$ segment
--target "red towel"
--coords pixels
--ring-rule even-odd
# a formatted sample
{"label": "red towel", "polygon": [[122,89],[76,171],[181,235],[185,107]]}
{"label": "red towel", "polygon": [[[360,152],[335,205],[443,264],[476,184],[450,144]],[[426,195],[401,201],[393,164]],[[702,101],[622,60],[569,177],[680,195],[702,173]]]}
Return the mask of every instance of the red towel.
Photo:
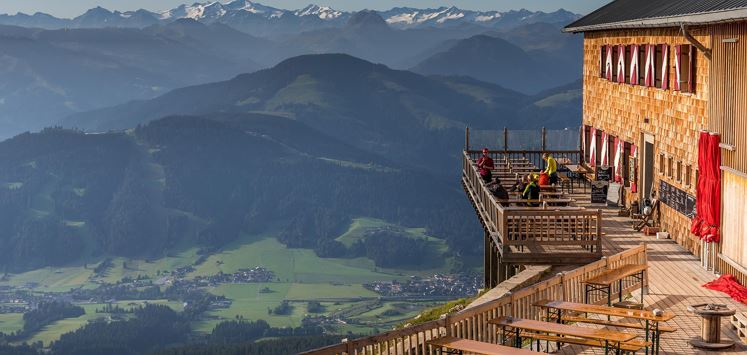
{"label": "red towel", "polygon": [[729,295],[733,299],[742,303],[747,303],[747,289],[743,286],[735,279],[733,275],[729,274],[722,274],[719,278],[702,286],[709,289],[723,292]]}

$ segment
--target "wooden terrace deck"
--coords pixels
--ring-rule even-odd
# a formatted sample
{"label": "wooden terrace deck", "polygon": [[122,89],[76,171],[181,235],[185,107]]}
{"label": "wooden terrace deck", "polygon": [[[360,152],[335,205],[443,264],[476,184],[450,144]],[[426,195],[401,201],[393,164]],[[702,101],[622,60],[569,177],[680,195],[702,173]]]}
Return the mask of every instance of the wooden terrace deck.
{"label": "wooden terrace deck", "polygon": [[[701,287],[718,276],[701,268],[699,259],[671,240],[658,240],[653,236],[646,236],[631,229],[631,219],[617,216],[617,209],[602,207],[595,207],[603,210],[603,250],[605,255],[611,255],[645,242],[648,246],[649,290],[645,297],[645,308],[650,310],[656,308],[673,312],[677,317],[666,323],[677,328],[677,332],[664,334],[661,339],[662,353],[669,354],[706,354],[713,353],[691,348],[688,343],[688,339],[700,335],[701,318],[687,312],[687,305],[703,303],[712,303],[725,304],[739,312],[747,312],[747,305],[736,302],[725,294]],[[747,346],[740,340],[730,324],[727,316],[722,321],[722,339],[730,339],[736,342],[736,346],[724,353],[740,353],[747,354]],[[565,346],[559,354],[602,354],[603,350],[575,346]],[[572,195],[580,205],[590,206],[588,196],[581,194]],[[638,292],[632,292],[635,298],[639,298]]]}

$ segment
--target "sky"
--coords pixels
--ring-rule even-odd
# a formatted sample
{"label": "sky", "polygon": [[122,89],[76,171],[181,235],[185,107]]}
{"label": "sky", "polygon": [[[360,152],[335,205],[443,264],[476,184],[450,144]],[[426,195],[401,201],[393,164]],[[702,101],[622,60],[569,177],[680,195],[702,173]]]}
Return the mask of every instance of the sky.
{"label": "sky", "polygon": [[[611,0],[294,0],[257,0],[261,4],[286,9],[296,9],[304,7],[310,3],[329,6],[340,10],[351,11],[365,9],[385,10],[393,7],[404,6],[423,8],[430,7],[449,6],[453,5],[464,9],[479,10],[496,10],[501,11],[524,8],[531,10],[554,11],[561,8],[581,14],[585,14],[605,4]],[[170,9],[184,3],[204,2],[208,0],[0,0],[0,13],[14,14],[18,12],[30,13],[41,12],[48,13],[58,17],[70,18],[81,14],[88,9],[99,6],[112,10],[118,10],[122,11],[143,8],[153,11]]]}

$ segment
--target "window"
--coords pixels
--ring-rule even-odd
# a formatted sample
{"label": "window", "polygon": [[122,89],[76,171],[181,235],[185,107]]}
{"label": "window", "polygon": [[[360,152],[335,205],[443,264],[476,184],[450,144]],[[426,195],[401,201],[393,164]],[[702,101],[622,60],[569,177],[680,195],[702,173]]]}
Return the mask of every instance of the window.
{"label": "window", "polygon": [[639,45],[638,48],[638,85],[645,86],[646,70],[645,68],[646,64],[647,45]]}
{"label": "window", "polygon": [[617,47],[618,46],[610,46],[612,51],[612,79],[613,83],[618,81],[618,77],[619,51]]}
{"label": "window", "polygon": [[659,174],[664,175],[666,171],[666,165],[665,156],[662,152],[659,156]]}
{"label": "window", "polygon": [[694,80],[695,76],[693,71],[694,69],[694,58],[696,49],[691,45],[680,45],[675,48],[676,54],[675,61],[675,68],[676,72],[675,85],[674,89],[683,92],[691,93],[694,92],[695,86]]}
{"label": "window", "polygon": [[675,177],[677,182],[682,182],[682,161],[678,161],[676,164],[676,166]]}
{"label": "window", "polygon": [[674,162],[673,157],[669,156],[667,160],[667,175],[670,179],[673,178],[674,172]]}
{"label": "window", "polygon": [[601,48],[599,60],[600,70],[600,75],[601,79],[606,77],[605,72],[605,64],[606,50],[606,46],[602,44]]}
{"label": "window", "polygon": [[685,171],[684,182],[685,186],[691,186],[692,178],[692,165],[687,165]]}

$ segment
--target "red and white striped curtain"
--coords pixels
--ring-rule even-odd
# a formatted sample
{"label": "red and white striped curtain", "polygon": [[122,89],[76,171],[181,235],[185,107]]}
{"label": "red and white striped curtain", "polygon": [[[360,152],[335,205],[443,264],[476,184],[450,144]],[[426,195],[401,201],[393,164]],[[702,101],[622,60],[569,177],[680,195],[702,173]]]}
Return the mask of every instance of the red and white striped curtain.
{"label": "red and white striped curtain", "polygon": [[668,56],[669,46],[665,44],[661,45],[662,60],[661,69],[660,67],[661,73],[661,83],[662,81],[661,89],[668,89],[668,75],[669,69],[668,64],[669,66]]}
{"label": "red and white striped curtain", "polygon": [[639,45],[632,45],[630,48],[631,57],[629,73],[629,82],[634,85],[638,85],[639,73]]}
{"label": "red and white striped curtain", "polygon": [[597,165],[597,132],[596,128],[592,127],[591,126],[590,133],[590,139],[589,148],[590,146],[589,161],[593,167]]}
{"label": "red and white striped curtain", "polygon": [[618,50],[617,76],[617,82],[620,83],[625,83],[625,45],[619,45],[617,50]]}
{"label": "red and white striped curtain", "polygon": [[645,45],[646,50],[645,57],[646,55],[645,79],[644,85],[649,87],[654,86],[655,66],[655,45]]}
{"label": "red and white striped curtain", "polygon": [[607,80],[612,81],[613,69],[613,46],[607,46],[606,48],[607,52],[606,55],[605,68],[605,72]]}
{"label": "red and white striped curtain", "polygon": [[614,153],[614,162],[613,160],[614,168],[614,181],[622,184],[623,178],[622,166],[623,164],[624,141],[618,138],[615,138],[614,141],[615,148]]}
{"label": "red and white striped curtain", "polygon": [[609,163],[608,158],[608,135],[606,132],[602,132],[601,135],[602,144],[601,149],[601,165],[604,166],[608,166]]}

